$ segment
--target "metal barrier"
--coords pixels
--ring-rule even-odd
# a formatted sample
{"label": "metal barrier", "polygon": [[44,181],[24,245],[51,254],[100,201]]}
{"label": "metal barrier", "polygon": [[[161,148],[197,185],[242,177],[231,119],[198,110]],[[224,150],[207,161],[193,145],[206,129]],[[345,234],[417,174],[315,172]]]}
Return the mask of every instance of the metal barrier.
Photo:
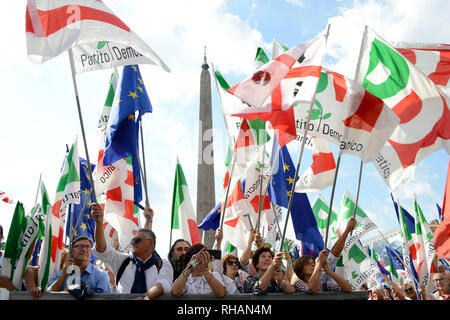
{"label": "metal barrier", "polygon": [[[368,300],[368,291],[355,291],[350,293],[338,292],[323,292],[314,294],[302,293],[294,293],[290,294],[278,293],[270,293],[262,295],[246,294],[227,295],[222,298],[217,298],[213,295],[186,295],[179,297],[175,297],[171,295],[163,295],[157,298],[157,300],[171,300],[179,302],[185,300],[229,300],[252,301],[283,300],[287,301],[292,300]],[[95,294],[84,299],[89,300],[133,300],[139,297],[143,297],[143,294]],[[66,292],[46,292],[37,300],[76,300],[73,296]],[[24,291],[13,291],[9,293],[9,300],[34,300],[28,292]]]}

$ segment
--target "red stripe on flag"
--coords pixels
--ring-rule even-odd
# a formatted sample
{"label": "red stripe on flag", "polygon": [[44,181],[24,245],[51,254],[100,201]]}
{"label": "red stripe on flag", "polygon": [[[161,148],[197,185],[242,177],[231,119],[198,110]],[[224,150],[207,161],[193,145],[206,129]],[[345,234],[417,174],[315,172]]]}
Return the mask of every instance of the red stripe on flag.
{"label": "red stripe on flag", "polygon": [[127,180],[126,178],[125,184],[129,185],[130,186],[134,186],[134,181],[133,172],[131,170],[127,170]]}
{"label": "red stripe on flag", "polygon": [[281,111],[282,109],[282,94],[281,87],[282,86],[278,85],[271,94],[271,105],[272,111]]}
{"label": "red stripe on flag", "polygon": [[283,54],[282,54],[276,58],[274,60],[279,62],[286,66],[286,67],[291,68],[296,61],[293,57],[285,53]]}
{"label": "red stripe on flag", "polygon": [[450,77],[450,51],[440,51],[440,60],[437,65],[436,67],[436,71],[428,75],[428,76],[435,84],[439,85],[446,86],[449,81]]}
{"label": "red stripe on flag", "polygon": [[243,120],[241,124],[237,139],[235,145],[234,149],[236,149],[249,146],[254,144],[253,134],[246,120]]}
{"label": "red stripe on flag", "polygon": [[117,188],[109,190],[107,190],[106,195],[106,199],[109,200],[115,201],[122,202],[122,192],[121,187],[117,187]]}
{"label": "red stripe on flag", "polygon": [[[258,195],[254,197],[250,202],[255,212],[255,213],[259,213],[259,206],[260,198],[264,198],[264,196],[261,196],[261,197]],[[270,209],[270,201],[268,196],[266,196],[262,207],[262,211]]]}
{"label": "red stripe on flag", "polygon": [[239,217],[226,221],[224,221],[224,225],[225,224],[232,227],[233,228],[235,228],[240,217],[238,216]]}
{"label": "red stripe on flag", "polygon": [[299,67],[291,69],[285,77],[284,79],[312,76],[316,77],[320,77],[321,70],[321,66],[301,66],[303,67]]}
{"label": "red stripe on flag", "polygon": [[450,118],[450,112],[447,104],[444,98],[441,96],[444,111],[441,117],[435,124],[429,133],[422,139],[410,144],[404,144],[398,143],[392,140],[388,140],[389,142],[395,150],[402,164],[403,168],[405,168],[413,164],[415,160],[417,154],[420,149],[428,147],[436,143],[438,136],[444,140],[450,140],[450,125],[447,123]]}
{"label": "red stripe on flag", "polygon": [[400,124],[406,123],[413,119],[422,109],[422,101],[420,97],[412,90],[410,94],[404,98],[397,104],[392,108],[393,112],[400,118]]}
{"label": "red stripe on flag", "polygon": [[233,204],[240,200],[244,199],[243,193],[241,189],[239,181],[238,181],[235,186],[233,190],[231,195],[228,198],[226,205],[227,208],[231,207]]}
{"label": "red stripe on flag", "polygon": [[311,166],[314,175],[331,170],[335,169],[336,167],[335,161],[332,153],[315,153],[317,154],[313,154],[313,162]]}
{"label": "red stripe on flag", "polygon": [[125,209],[124,218],[128,219],[132,221],[137,225],[138,225],[138,221],[137,217],[134,216],[134,201],[132,200],[125,200]]}
{"label": "red stripe on flag", "polygon": [[333,85],[335,90],[336,100],[336,101],[341,102],[343,102],[348,90],[348,88],[344,76],[338,73],[328,71],[325,73],[333,75]]}
{"label": "red stripe on flag", "polygon": [[[47,11],[37,10],[43,29],[45,38],[46,37],[76,22],[86,20],[91,20],[106,23],[124,30],[130,32],[130,28],[115,15],[101,10],[89,7],[77,5],[68,5]],[[34,32],[27,7],[26,16],[26,32]]]}
{"label": "red stripe on flag", "polygon": [[187,219],[188,226],[192,244],[201,243],[201,240],[199,230],[196,221],[191,219]]}
{"label": "red stripe on flag", "polygon": [[352,115],[343,121],[345,126],[352,128],[364,130],[370,133],[375,125],[383,109],[384,104],[382,100],[366,91],[365,92],[364,96],[356,112]]}
{"label": "red stripe on flag", "polygon": [[398,51],[407,59],[413,64],[415,65],[417,60],[416,59],[416,55],[414,51],[410,49],[404,48],[396,48],[397,52]]}

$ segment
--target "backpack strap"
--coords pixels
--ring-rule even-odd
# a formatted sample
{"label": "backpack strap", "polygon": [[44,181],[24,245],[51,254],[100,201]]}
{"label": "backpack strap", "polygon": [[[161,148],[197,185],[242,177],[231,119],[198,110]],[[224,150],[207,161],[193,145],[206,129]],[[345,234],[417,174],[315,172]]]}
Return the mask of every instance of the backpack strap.
{"label": "backpack strap", "polygon": [[131,257],[128,256],[122,263],[118,271],[116,278],[116,284],[118,284],[123,273],[126,267],[127,267],[131,260]]}

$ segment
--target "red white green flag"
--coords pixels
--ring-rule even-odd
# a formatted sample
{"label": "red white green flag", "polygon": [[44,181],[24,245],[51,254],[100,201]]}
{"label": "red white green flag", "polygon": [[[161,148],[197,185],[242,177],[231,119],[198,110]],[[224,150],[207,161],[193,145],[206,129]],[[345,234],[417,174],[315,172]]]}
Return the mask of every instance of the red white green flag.
{"label": "red white green flag", "polygon": [[434,152],[443,148],[450,154],[450,112],[448,104],[450,100],[436,85],[433,81],[387,42],[366,27],[363,40],[359,66],[356,80],[369,92],[380,99],[393,110],[400,119],[400,123],[389,138],[387,144],[383,147],[374,164],[384,181],[394,190],[401,184],[406,182],[413,178],[416,164],[424,158]]}
{"label": "red white green flag", "polygon": [[225,214],[223,222],[223,239],[227,241],[237,248],[244,250],[247,246],[247,242],[245,238],[246,220],[248,220],[248,214],[253,210],[251,205],[248,200],[244,198],[242,187],[240,181],[237,181],[232,187],[231,193],[226,202],[221,202],[226,204],[226,210],[221,209]]}
{"label": "red white green flag", "polygon": [[[311,101],[315,92],[321,69],[323,57],[325,53],[326,39],[326,34],[322,33],[315,38],[290,49],[262,66],[250,76],[229,89],[228,91],[239,98],[245,103],[238,108],[225,110],[225,114],[234,114],[257,113],[287,110],[291,107],[294,101]],[[269,97],[275,89],[279,90],[281,104],[273,104]],[[300,81],[302,81],[302,88],[294,98],[291,94]]]}
{"label": "red white green flag", "polygon": [[426,220],[422,210],[417,201],[416,195],[414,195],[415,217],[415,232],[413,235],[417,248],[417,267],[416,271],[419,278],[419,283],[425,286],[426,292],[431,293],[433,290],[433,284],[431,280],[431,273],[437,272],[434,265],[434,260],[436,253],[433,241],[433,234]]}
{"label": "red white green flag", "polygon": [[10,227],[6,241],[4,254],[3,263],[1,270],[1,275],[12,279],[14,271],[22,249],[21,239],[24,232],[27,224],[27,220],[25,216],[23,205],[20,201],[17,201],[16,205],[11,222]]}
{"label": "red white green flag", "polygon": [[312,154],[313,161],[311,165],[300,177],[295,187],[295,192],[317,192],[333,184],[336,168],[336,163],[330,146],[328,141],[324,139],[316,137],[312,137],[313,145],[313,156]]}
{"label": "red white green flag", "polygon": [[38,283],[42,290],[44,291],[51,276],[50,271],[52,264],[51,254],[52,246],[52,223],[51,204],[45,187],[43,181],[40,186],[41,198],[41,208],[44,213],[45,217],[43,222],[44,228],[44,238],[40,249],[39,260]]}
{"label": "red white green flag", "polygon": [[197,225],[196,218],[190,195],[184,173],[178,158],[175,174],[173,194],[171,222],[171,229],[181,229],[182,238],[188,241],[192,244],[201,243],[200,233]]}
{"label": "red white green flag", "polygon": [[62,248],[64,247],[64,234],[66,214],[66,209],[69,204],[80,204],[80,164],[78,152],[77,137],[72,145],[63,166],[62,173],[57,186],[54,203],[52,207],[52,237],[51,258],[50,277],[59,270],[61,257]]}

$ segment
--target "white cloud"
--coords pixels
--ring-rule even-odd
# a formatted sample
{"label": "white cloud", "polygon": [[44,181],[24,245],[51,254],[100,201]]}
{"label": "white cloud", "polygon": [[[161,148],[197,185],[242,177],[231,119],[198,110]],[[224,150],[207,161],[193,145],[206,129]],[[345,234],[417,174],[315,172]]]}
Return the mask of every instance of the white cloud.
{"label": "white cloud", "polygon": [[351,7],[344,7],[340,9],[340,15],[333,17],[328,20],[331,26],[328,48],[328,54],[339,60],[335,63],[330,63],[332,68],[336,71],[353,78],[356,69],[363,30],[366,25],[387,41],[422,42],[430,42],[443,43],[447,41],[450,28],[447,22],[450,9],[450,2],[443,0],[424,1],[418,0],[370,1],[355,1]]}

